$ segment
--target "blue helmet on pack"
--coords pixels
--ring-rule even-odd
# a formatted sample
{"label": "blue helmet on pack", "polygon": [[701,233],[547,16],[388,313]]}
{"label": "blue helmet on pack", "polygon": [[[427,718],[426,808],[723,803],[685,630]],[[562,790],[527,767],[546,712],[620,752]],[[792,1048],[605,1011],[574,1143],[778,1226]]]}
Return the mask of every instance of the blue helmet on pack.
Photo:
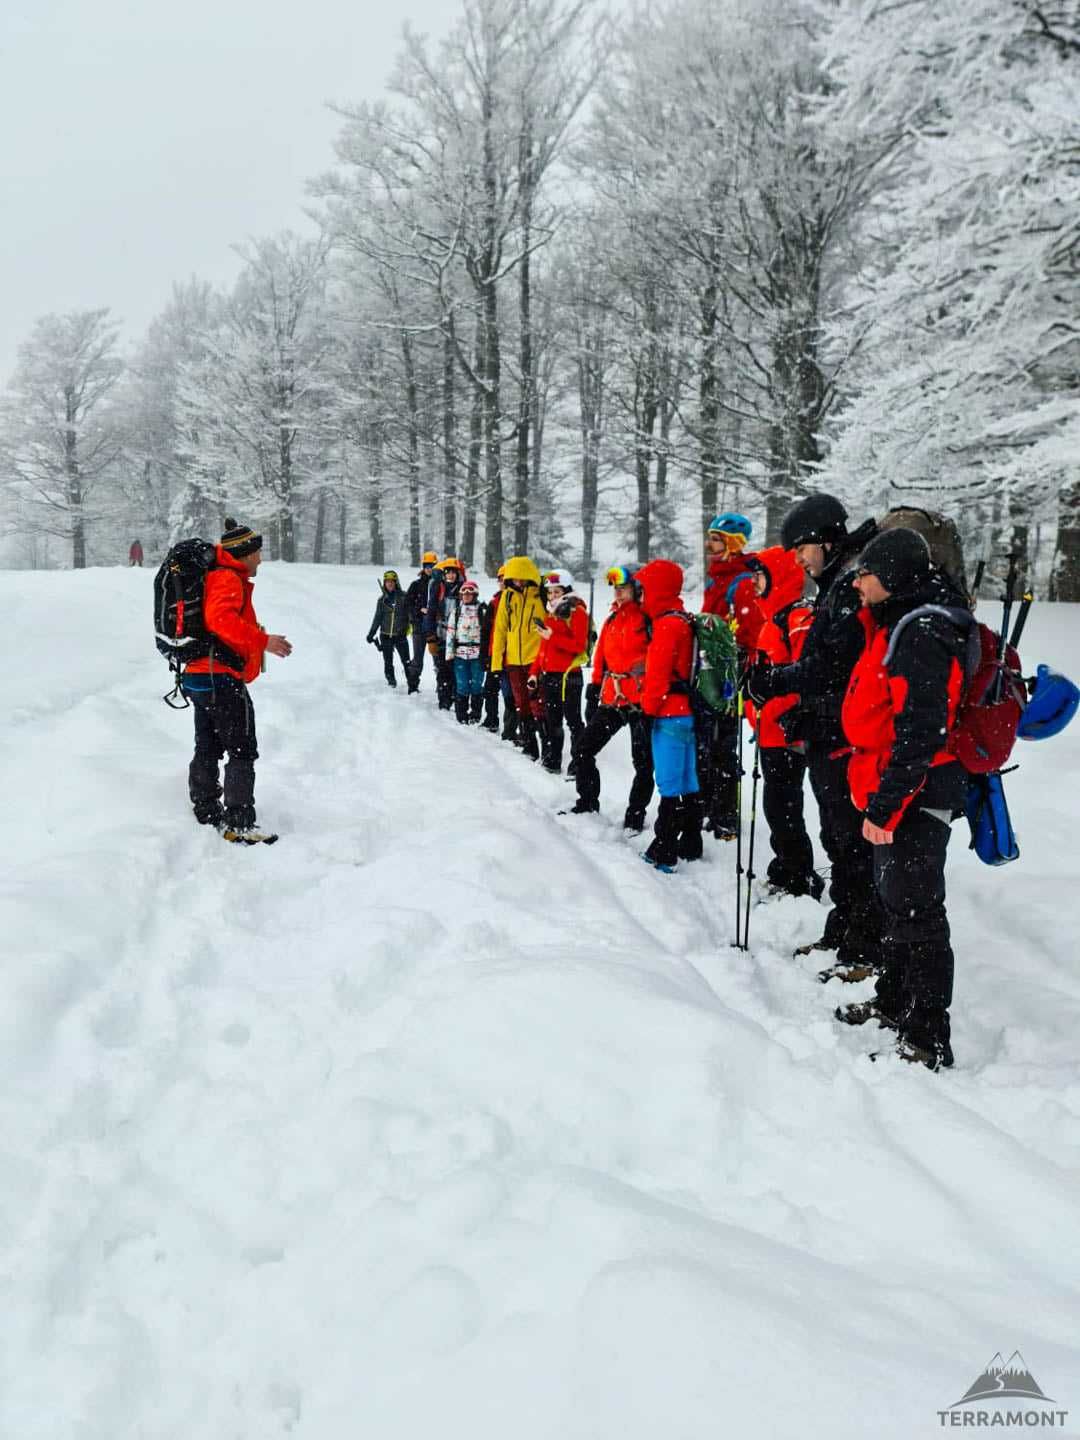
{"label": "blue helmet on pack", "polygon": [[1018,738],[1029,740],[1046,739],[1061,732],[1073,718],[1080,707],[1080,689],[1064,675],[1041,663],[1037,670],[1034,688],[1017,727]]}
{"label": "blue helmet on pack", "polygon": [[742,535],[747,542],[752,536],[752,524],[748,518],[735,512],[724,512],[713,517],[707,528],[708,533],[716,532],[732,535]]}

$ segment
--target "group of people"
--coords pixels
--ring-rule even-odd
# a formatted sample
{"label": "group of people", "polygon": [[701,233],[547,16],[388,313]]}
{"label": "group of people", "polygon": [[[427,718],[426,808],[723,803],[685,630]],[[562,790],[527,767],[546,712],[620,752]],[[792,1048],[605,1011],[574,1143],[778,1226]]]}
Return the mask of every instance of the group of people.
{"label": "group of people", "polygon": [[[499,569],[497,591],[486,601],[458,558],[425,553],[419,573],[405,589],[396,570],[385,571],[367,639],[381,650],[387,684],[397,685],[396,655],[409,693],[416,693],[430,658],[439,708],[495,732],[552,773],[561,773],[569,730],[569,766],[578,796],[565,815],[595,814],[601,805],[600,753],[620,729],[628,729],[634,771],[622,823],[639,834],[655,791],[661,796],[645,860],[663,873],[702,857],[705,833],[725,842],[740,834],[743,719],[754,731],[772,854],[766,881],[773,892],[819,898],[824,892],[802,810],[807,774],[818,806],[822,844],[831,865],[828,910],[822,936],[796,953],[833,952],[829,972],[847,980],[876,977],[874,999],[837,1008],[837,1019],[896,1031],[896,1053],[934,1070],[953,1064],[949,1018],[954,966],[945,907],[944,864],[952,820],[963,812],[966,777],[948,748],[964,681],[962,629],[949,617],[970,602],[932,562],[929,547],[917,531],[865,523],[851,530],[841,501],[820,493],[798,501],[783,521],[780,545],[752,552],[750,520],[731,512],[715,516],[707,532],[708,574],[699,614],[719,616],[734,632],[738,665],[731,705],[704,706],[697,685],[699,633],[682,597],[683,570],[667,558],[610,568],[611,606],[598,632],[571,575],[514,555]],[[223,646],[208,668],[190,667],[183,682],[196,707],[196,751],[189,775],[192,802],[199,821],[254,826],[254,717],[247,691],[265,652],[288,655],[289,642],[258,627],[249,595],[262,539],[243,526],[222,536],[218,567],[207,578],[206,624]],[[216,765],[228,753],[222,804]],[[802,596],[808,578],[817,589],[813,600]]]}

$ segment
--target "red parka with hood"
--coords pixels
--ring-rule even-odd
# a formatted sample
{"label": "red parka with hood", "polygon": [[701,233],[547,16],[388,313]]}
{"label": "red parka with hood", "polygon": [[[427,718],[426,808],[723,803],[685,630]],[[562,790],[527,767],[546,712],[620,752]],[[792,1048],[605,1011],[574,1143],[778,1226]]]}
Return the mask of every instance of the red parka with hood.
{"label": "red parka with hood", "polygon": [[[780,547],[772,547],[757,554],[756,561],[768,578],[766,593],[756,597],[757,607],[763,619],[756,638],[756,648],[773,665],[784,665],[799,660],[813,617],[812,604],[802,601],[805,575],[794,559],[793,553]],[[764,748],[783,748],[789,743],[779,723],[780,717],[798,704],[799,694],[793,693],[769,699],[761,708],[747,701],[746,712],[750,725],[757,733],[758,743]]]}
{"label": "red parka with hood", "polygon": [[648,646],[641,706],[646,714],[656,717],[687,716],[692,714],[689,692],[694,636],[692,621],[682,601],[683,570],[677,563],[665,559],[657,559],[648,563],[637,572],[635,578],[642,591],[642,607],[651,624],[651,638]]}

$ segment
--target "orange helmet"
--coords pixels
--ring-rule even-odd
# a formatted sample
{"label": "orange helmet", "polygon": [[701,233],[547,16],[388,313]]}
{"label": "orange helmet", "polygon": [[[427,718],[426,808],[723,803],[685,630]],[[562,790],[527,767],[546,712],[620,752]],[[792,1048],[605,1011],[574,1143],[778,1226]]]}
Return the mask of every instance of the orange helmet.
{"label": "orange helmet", "polygon": [[433,551],[425,551],[422,556],[422,565],[434,565],[437,563],[438,559],[437,553]]}

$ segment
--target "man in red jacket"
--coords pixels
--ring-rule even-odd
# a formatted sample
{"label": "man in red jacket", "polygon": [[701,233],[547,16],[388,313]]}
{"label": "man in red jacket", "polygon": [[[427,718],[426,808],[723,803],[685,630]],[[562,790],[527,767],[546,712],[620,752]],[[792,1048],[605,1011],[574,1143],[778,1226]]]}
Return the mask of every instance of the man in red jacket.
{"label": "man in red jacket", "polygon": [[647,651],[641,701],[643,712],[652,718],[651,741],[656,785],[661,798],[652,841],[642,858],[659,870],[669,873],[675,869],[678,859],[695,860],[702,856],[702,805],[696,766],[694,720],[689,694],[694,637],[693,627],[681,597],[683,569],[672,560],[656,559],[643,566],[636,576],[642,595],[641,605],[651,624],[651,637]]}
{"label": "man in red jacket", "polygon": [[[191,662],[184,672],[183,687],[194,708],[195,750],[189,769],[189,792],[197,821],[221,828],[227,839],[251,840],[258,837],[254,799],[254,763],[258,756],[254,711],[247,687],[261,671],[265,652],[284,658],[293,650],[284,635],[268,634],[258,623],[252,601],[254,578],[261,560],[262,537],[246,526],[235,526],[225,531],[217,550],[216,565],[207,572],[203,602],[205,627],[214,639],[210,655]],[[219,762],[227,755],[224,776],[224,806],[219,778]]]}

